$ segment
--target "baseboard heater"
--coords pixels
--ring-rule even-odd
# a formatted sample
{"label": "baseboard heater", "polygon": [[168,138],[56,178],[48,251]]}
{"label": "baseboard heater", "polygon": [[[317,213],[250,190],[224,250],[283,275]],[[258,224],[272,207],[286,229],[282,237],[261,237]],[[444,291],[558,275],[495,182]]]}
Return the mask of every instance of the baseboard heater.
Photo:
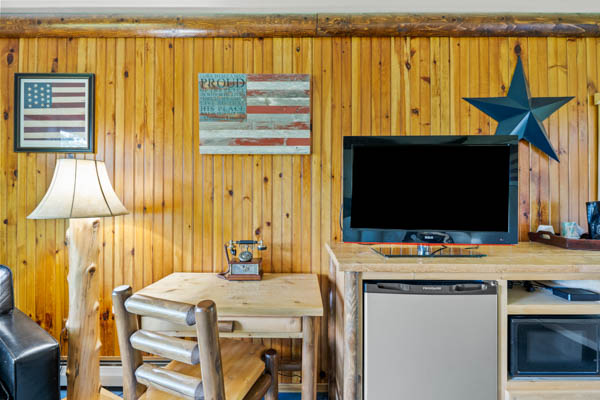
{"label": "baseboard heater", "polygon": [[[119,388],[123,386],[122,371],[122,365],[120,360],[100,360],[100,381],[102,386],[106,388]],[[301,392],[301,383],[279,383],[279,392]],[[60,385],[64,390],[66,387],[66,360],[62,359],[60,367]],[[144,361],[159,366],[164,366],[168,364],[168,360],[153,360],[151,361]],[[317,391],[325,393],[328,389],[326,383],[317,383]]]}
{"label": "baseboard heater", "polygon": [[[122,365],[120,360],[100,360],[100,382],[103,387],[122,387],[123,383],[122,374]],[[60,383],[61,387],[66,387],[67,383],[66,378],[66,360],[61,360],[60,371]],[[154,360],[145,362],[160,366],[164,366],[168,364],[168,361],[164,360]]]}

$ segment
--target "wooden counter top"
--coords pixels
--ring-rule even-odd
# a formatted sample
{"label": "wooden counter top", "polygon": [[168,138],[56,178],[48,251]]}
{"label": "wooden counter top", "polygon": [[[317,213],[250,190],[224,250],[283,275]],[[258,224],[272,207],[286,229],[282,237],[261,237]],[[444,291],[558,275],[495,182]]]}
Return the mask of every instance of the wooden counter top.
{"label": "wooden counter top", "polygon": [[522,275],[532,273],[536,274],[569,275],[569,279],[600,279],[600,252],[575,250],[568,250],[543,244],[530,242],[522,242],[517,245],[481,246],[476,251],[488,256],[479,258],[416,257],[412,258],[385,258],[373,251],[371,247],[382,247],[387,245],[366,245],[346,243],[327,244],[326,248],[338,271],[345,272],[367,272],[412,273],[416,274],[425,273],[461,273],[495,275],[495,279],[527,279]]}

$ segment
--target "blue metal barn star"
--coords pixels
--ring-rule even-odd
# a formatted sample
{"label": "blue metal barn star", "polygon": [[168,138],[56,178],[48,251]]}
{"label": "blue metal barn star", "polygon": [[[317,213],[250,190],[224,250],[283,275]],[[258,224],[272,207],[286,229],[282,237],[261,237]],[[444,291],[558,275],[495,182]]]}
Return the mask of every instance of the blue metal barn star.
{"label": "blue metal barn star", "polygon": [[498,126],[495,135],[517,135],[519,139],[524,139],[557,161],[559,161],[558,156],[549,139],[542,122],[563,105],[575,97],[531,97],[527,81],[524,72],[522,63],[519,56],[507,97],[473,98],[462,98],[498,122]]}

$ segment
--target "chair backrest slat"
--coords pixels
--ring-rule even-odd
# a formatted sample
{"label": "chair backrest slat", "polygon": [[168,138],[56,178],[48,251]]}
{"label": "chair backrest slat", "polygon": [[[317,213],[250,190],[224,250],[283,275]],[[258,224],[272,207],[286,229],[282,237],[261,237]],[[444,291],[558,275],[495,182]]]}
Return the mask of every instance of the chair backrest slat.
{"label": "chair backrest slat", "polygon": [[130,340],[131,345],[136,349],[145,352],[154,354],[166,358],[179,361],[187,364],[194,365],[199,364],[199,359],[198,344],[194,341],[186,340],[168,336],[154,332],[143,330],[138,330],[131,335]]}
{"label": "chair backrest slat", "polygon": [[195,325],[194,307],[187,304],[159,299],[136,294],[129,297],[125,303],[125,307],[128,312],[140,315],[153,317],[169,321],[178,324],[190,326]]}
{"label": "chair backrest slat", "polygon": [[200,379],[163,368],[150,365],[151,364],[144,364],[137,369],[135,374],[138,381],[148,386],[152,386],[162,391],[167,392],[186,399],[193,400],[204,400],[203,384]]}

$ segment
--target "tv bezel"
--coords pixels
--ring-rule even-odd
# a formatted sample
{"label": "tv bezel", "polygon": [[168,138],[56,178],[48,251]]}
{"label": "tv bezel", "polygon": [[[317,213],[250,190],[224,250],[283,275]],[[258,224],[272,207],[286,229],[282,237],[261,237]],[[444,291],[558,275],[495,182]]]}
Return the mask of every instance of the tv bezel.
{"label": "tv bezel", "polygon": [[[510,135],[469,135],[457,136],[343,136],[343,203],[342,238],[343,242],[368,243],[436,244],[516,244],[518,240],[518,137]],[[442,231],[394,229],[351,228],[351,207],[343,206],[351,204],[352,198],[352,176],[353,150],[355,145],[366,146],[405,145],[489,146],[509,146],[510,150],[509,168],[508,209],[508,228],[507,232],[497,231],[480,231],[446,230]]]}

